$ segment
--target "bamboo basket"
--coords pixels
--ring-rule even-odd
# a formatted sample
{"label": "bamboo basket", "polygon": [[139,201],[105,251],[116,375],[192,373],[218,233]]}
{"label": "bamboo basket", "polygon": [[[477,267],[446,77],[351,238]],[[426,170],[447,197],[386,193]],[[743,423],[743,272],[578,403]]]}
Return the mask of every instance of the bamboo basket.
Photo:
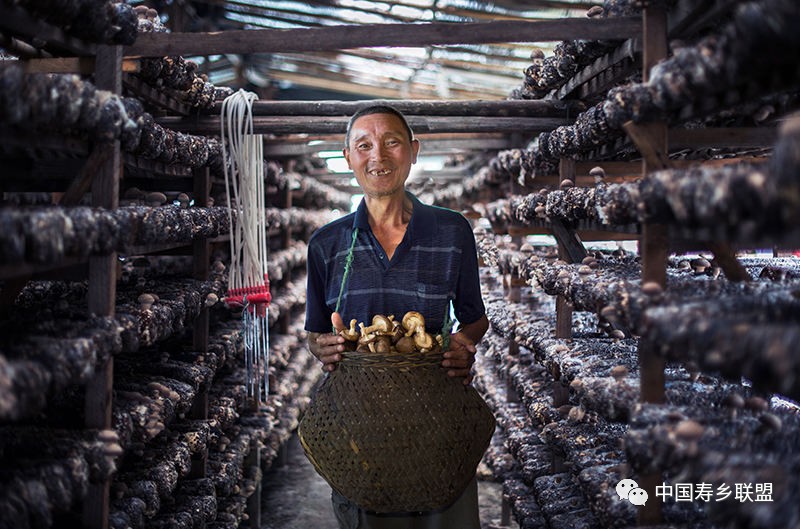
{"label": "bamboo basket", "polygon": [[380,513],[424,512],[446,507],[455,501],[473,478],[478,464],[492,437],[496,423],[490,409],[473,387],[464,385],[462,379],[449,377],[441,365],[442,353],[369,353],[347,352],[337,368],[323,380],[299,426],[299,438],[306,454],[318,473],[338,492],[365,510]]}

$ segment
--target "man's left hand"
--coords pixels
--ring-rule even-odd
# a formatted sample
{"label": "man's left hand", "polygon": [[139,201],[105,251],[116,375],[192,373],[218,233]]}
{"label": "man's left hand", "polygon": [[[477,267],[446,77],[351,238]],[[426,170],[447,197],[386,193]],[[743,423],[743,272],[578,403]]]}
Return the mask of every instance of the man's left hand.
{"label": "man's left hand", "polygon": [[475,360],[476,348],[474,344],[466,335],[461,332],[451,334],[449,348],[444,354],[444,359],[441,365],[448,369],[448,375],[452,377],[464,377],[464,384],[467,385],[471,383],[473,376],[471,372],[471,368]]}

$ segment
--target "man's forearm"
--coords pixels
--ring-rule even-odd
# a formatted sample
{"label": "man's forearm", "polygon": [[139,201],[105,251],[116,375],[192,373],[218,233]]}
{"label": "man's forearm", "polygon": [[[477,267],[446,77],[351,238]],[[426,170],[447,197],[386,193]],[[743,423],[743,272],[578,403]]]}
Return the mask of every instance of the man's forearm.
{"label": "man's forearm", "polygon": [[461,325],[459,331],[468,337],[473,343],[477,344],[482,338],[488,329],[489,325],[488,319],[484,314],[481,318],[469,324]]}

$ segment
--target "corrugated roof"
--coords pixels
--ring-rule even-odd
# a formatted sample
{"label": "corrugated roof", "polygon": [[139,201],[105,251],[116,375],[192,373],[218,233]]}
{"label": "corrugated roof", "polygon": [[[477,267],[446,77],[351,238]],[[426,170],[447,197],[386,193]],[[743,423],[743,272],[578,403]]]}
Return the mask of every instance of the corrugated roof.
{"label": "corrugated roof", "polygon": [[[210,57],[204,67],[213,83],[236,87],[245,86],[266,98],[280,98],[280,93],[301,88],[350,94],[359,98],[444,99],[503,99],[522,82],[524,69],[530,64],[530,54],[535,48],[550,49],[554,43],[514,43],[511,34],[508,42],[487,45],[431,46],[423,48],[364,48],[331,52],[258,54]],[[346,0],[308,2],[253,0],[218,1],[204,0],[189,3],[177,2],[161,12],[173,30],[194,31],[258,28],[287,29],[359,24],[370,25],[425,22],[477,22],[491,20],[534,20],[583,16],[590,3],[578,0],[550,0],[479,2],[464,0],[405,0],[394,2]],[[197,62],[206,63],[206,58],[194,58]],[[184,10],[175,17],[176,9]]]}

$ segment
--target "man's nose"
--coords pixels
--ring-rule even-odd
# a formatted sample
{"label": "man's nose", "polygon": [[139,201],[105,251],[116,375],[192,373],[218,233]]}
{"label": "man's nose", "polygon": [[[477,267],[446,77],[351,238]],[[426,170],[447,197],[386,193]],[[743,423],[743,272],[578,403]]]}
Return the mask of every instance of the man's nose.
{"label": "man's nose", "polygon": [[378,144],[373,147],[370,152],[370,156],[372,160],[379,161],[385,159],[385,148],[381,145]]}

